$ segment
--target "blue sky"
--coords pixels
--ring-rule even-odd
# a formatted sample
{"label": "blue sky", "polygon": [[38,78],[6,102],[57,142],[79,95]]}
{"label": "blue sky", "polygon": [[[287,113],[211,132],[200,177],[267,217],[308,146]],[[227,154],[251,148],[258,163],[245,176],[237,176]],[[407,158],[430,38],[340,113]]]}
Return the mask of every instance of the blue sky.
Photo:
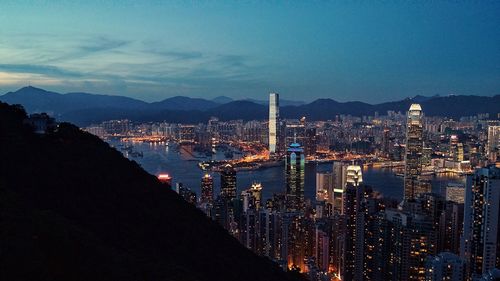
{"label": "blue sky", "polygon": [[491,95],[500,94],[500,1],[199,1],[19,1],[1,0],[0,5],[0,93],[29,84],[60,92],[79,91],[122,95],[153,101],[176,95],[211,98],[221,95],[237,98],[266,98],[268,91],[278,91],[284,99],[309,101],[318,98],[332,98],[340,101],[357,100],[373,103],[400,99],[413,95],[458,94]]}

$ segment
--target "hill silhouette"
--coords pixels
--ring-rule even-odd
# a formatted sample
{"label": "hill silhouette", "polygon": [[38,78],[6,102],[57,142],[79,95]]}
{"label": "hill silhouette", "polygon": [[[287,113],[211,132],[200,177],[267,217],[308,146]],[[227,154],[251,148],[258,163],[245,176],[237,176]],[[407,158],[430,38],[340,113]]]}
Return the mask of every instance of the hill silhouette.
{"label": "hill silhouette", "polygon": [[283,272],[276,264],[245,249],[221,227],[204,216],[199,210],[185,202],[174,192],[159,183],[155,177],[147,173],[136,163],[125,158],[108,144],[68,123],[61,123],[54,132],[43,135],[34,134],[24,122],[26,114],[22,107],[9,105],[0,102],[0,192],[0,280],[184,280],[188,281],[219,280],[301,280],[300,276]]}
{"label": "hill silhouette", "polygon": [[[212,116],[225,120],[265,120],[268,116],[268,107],[267,102],[253,99],[235,100],[225,97],[219,97],[213,100],[177,96],[158,102],[149,103],[127,97],[78,93],[60,94],[33,87],[25,87],[16,91],[0,96],[0,100],[12,104],[22,104],[30,113],[37,112],[47,112],[61,120],[71,122],[80,126],[86,126],[91,124],[114,119],[128,119],[140,122],[148,122],[165,121],[175,123],[194,123],[205,122]],[[383,116],[390,110],[405,113],[411,104],[417,102],[421,104],[426,116],[438,116],[456,118],[464,116],[471,116],[481,113],[489,113],[493,119],[500,111],[500,95],[490,96],[455,95],[426,97],[418,95],[412,98],[408,98],[398,101],[370,104],[358,101],[340,102],[330,99],[319,99],[307,104],[300,102],[281,100],[280,117],[284,118],[295,119],[305,116],[310,120],[333,120],[338,114],[357,116],[372,115],[376,112]]]}

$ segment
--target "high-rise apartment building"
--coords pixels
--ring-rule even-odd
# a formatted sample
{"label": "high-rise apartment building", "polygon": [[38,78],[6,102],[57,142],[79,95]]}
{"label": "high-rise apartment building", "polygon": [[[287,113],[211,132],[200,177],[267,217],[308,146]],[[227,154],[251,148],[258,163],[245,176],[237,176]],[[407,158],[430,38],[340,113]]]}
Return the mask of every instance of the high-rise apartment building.
{"label": "high-rise apartment building", "polygon": [[470,280],[477,280],[484,274],[493,269],[500,266],[499,226],[500,222],[500,169],[493,166],[486,168],[477,169],[473,175],[468,176],[466,183],[466,192],[464,212],[464,229],[461,253],[467,263],[467,275],[473,279]]}

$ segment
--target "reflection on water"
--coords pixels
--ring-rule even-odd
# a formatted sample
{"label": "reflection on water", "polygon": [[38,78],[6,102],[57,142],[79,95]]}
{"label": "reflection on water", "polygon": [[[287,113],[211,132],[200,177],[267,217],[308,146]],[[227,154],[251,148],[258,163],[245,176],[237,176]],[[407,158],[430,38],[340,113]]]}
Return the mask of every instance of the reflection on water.
{"label": "reflection on water", "polygon": [[[140,143],[134,143],[133,146],[134,151],[142,152],[144,157],[129,158],[137,162],[147,171],[152,174],[157,175],[161,173],[167,173],[171,175],[174,183],[181,182],[199,194],[201,178],[204,172],[198,168],[197,164],[199,160],[203,160],[195,153],[178,148],[174,143],[168,146],[158,144]],[[273,193],[282,192],[284,189],[284,167],[271,167],[263,170],[245,171],[240,171],[237,175],[237,183],[238,193],[242,190],[246,189],[251,186],[252,182],[257,181],[261,182],[263,186],[263,197],[267,198],[271,197]],[[386,197],[390,197],[401,200],[403,195],[403,178],[396,176],[390,169],[369,167],[363,169],[363,178],[364,182],[383,194]],[[331,171],[333,164],[318,164],[310,163],[306,165],[305,178],[305,197],[311,199],[315,198],[315,188],[316,180],[315,173],[318,171]],[[438,192],[450,182],[462,184],[465,182],[465,178],[452,174],[444,174],[431,177],[432,187],[434,192]],[[214,182],[215,192],[217,195],[220,184],[220,179],[218,175],[214,175]],[[111,145],[120,150],[120,141],[109,141]],[[224,156],[224,152],[218,152],[215,157],[221,160]]]}

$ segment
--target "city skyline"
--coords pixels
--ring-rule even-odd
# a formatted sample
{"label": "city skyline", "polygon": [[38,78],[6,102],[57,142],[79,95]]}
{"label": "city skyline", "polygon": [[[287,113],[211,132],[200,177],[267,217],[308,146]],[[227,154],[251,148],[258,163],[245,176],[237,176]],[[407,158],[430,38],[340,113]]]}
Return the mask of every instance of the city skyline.
{"label": "city skyline", "polygon": [[127,96],[151,101],[179,95],[208,98],[224,95],[235,99],[252,98],[264,100],[269,92],[287,93],[287,99],[307,101],[328,97],[339,101],[358,100],[370,103],[400,99],[417,95],[453,94],[498,95],[500,56],[497,51],[500,44],[499,19],[500,4],[496,2],[466,3],[401,3],[277,2],[271,3],[258,2],[233,4],[208,2],[192,3],[114,2],[73,2],[5,1],[0,12],[0,61],[0,91],[5,92],[30,84],[61,92],[78,91]]}
{"label": "city skyline", "polygon": [[[358,116],[340,114],[333,119],[324,120],[280,118],[278,96],[270,93],[266,120],[221,119],[212,116],[197,124],[173,123],[166,121],[145,122],[123,119],[112,119],[81,128],[62,122],[45,113],[28,114],[18,105],[6,105],[16,117],[7,116],[6,140],[19,140],[20,136],[9,131],[17,119],[18,132],[27,132],[34,142],[53,142],[56,147],[63,145],[79,151],[87,141],[101,143],[114,157],[140,171],[157,185],[158,196],[147,201],[153,206],[170,205],[163,195],[173,194],[177,204],[198,208],[198,218],[203,213],[220,227],[218,236],[235,239],[257,256],[267,257],[276,268],[312,281],[367,280],[423,280],[482,281],[489,276],[500,275],[500,236],[498,230],[500,198],[498,114],[480,113],[455,119],[428,115],[419,103],[408,104],[406,112],[387,111]],[[255,267],[256,280],[286,280],[264,278],[265,272]],[[118,191],[108,201],[119,200],[126,195]],[[229,273],[226,262],[218,276]],[[100,167],[115,166],[104,160]],[[182,217],[183,223],[189,223],[191,219]],[[198,243],[199,239],[193,238],[188,243]],[[95,172],[83,172],[92,177]],[[42,176],[45,182],[51,177]],[[52,165],[41,165],[51,169]]]}
{"label": "city skyline", "polygon": [[0,8],[0,179],[0,280],[56,280],[341,281],[500,281],[500,1],[227,1],[87,0],[4,0]]}

